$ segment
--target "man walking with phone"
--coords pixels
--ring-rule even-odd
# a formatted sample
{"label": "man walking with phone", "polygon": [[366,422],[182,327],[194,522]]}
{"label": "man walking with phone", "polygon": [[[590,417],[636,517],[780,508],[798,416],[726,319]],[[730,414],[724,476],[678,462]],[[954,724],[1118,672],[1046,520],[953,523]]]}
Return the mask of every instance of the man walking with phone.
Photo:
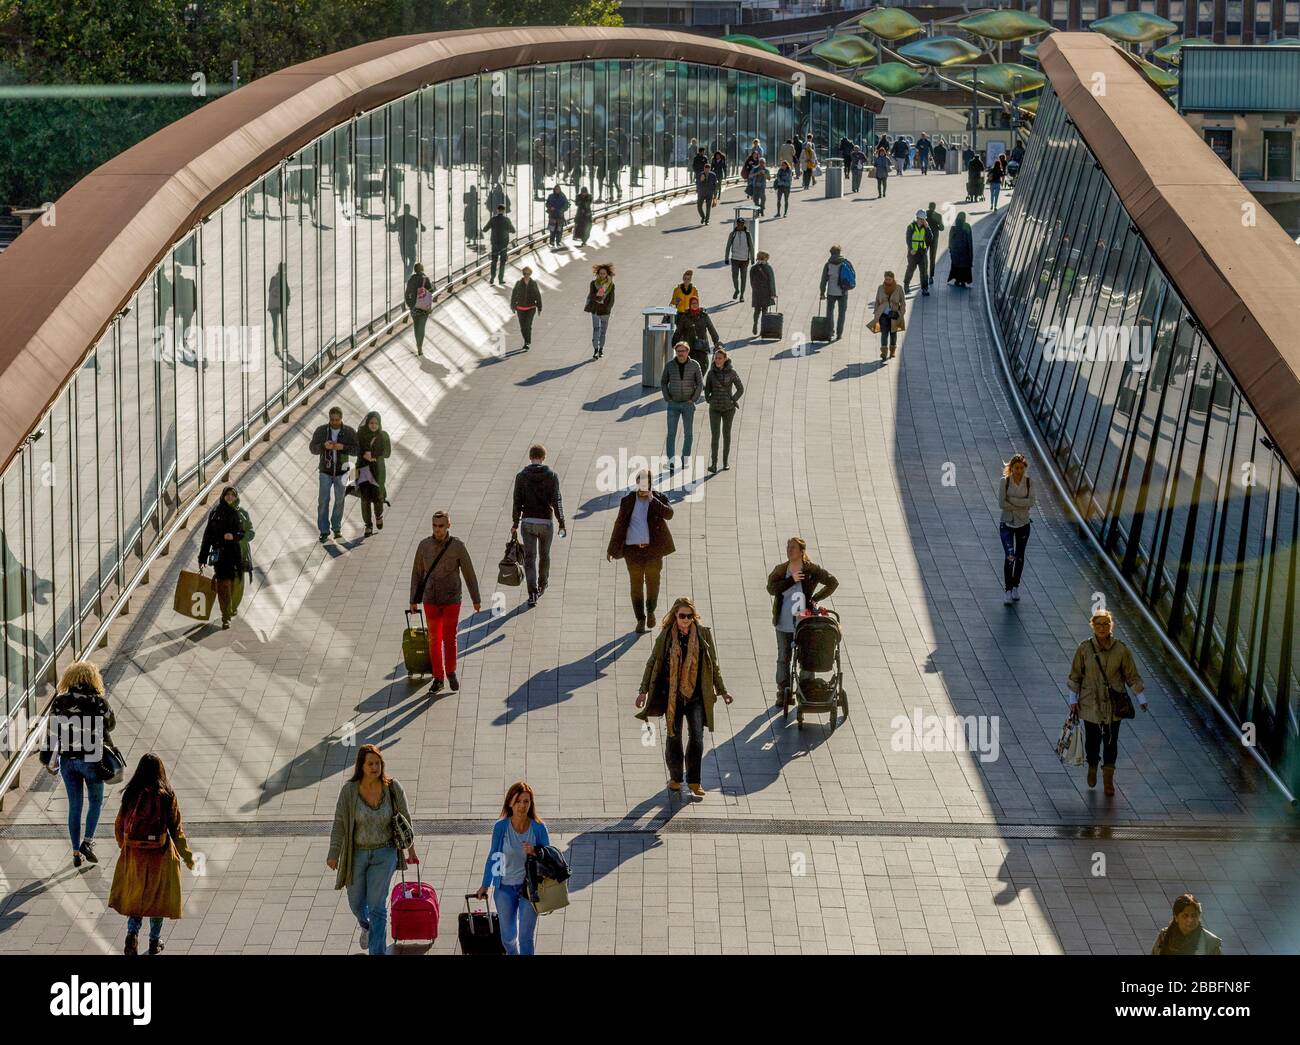
{"label": "man walking with phone", "polygon": [[441,690],[445,674],[453,691],[460,689],[456,669],[456,638],[462,594],[461,576],[468,588],[475,613],[481,611],[481,598],[478,582],[468,550],[461,541],[450,534],[450,519],[447,512],[439,510],[432,515],[432,535],[423,539],[418,547],[412,566],[409,608],[413,613],[423,608],[428,634],[432,680],[428,693],[432,696]]}
{"label": "man walking with phone", "polygon": [[[320,543],[327,543],[331,530],[336,541],[342,538],[341,529],[348,468],[348,455],[359,453],[358,437],[355,430],[343,424],[343,414],[341,408],[333,407],[329,412],[327,424],[320,425],[315,431],[310,443],[310,451],[318,457],[319,485],[317,523]],[[331,513],[331,495],[333,504]]]}

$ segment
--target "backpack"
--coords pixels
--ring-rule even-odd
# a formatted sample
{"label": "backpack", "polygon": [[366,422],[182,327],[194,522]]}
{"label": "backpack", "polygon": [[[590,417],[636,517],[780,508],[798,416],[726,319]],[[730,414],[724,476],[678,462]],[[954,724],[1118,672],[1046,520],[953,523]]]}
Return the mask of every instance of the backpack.
{"label": "backpack", "polygon": [[839,283],[842,288],[848,290],[854,289],[856,285],[856,276],[855,271],[851,263],[846,259],[841,259],[839,271]]}
{"label": "backpack", "polygon": [[428,287],[421,286],[417,291],[415,301],[415,309],[424,312],[428,312],[432,310],[434,302],[432,294]]}
{"label": "backpack", "polygon": [[123,821],[123,848],[150,849],[163,849],[169,844],[170,826],[171,797],[155,790],[147,790],[138,796],[132,808],[125,813]]}

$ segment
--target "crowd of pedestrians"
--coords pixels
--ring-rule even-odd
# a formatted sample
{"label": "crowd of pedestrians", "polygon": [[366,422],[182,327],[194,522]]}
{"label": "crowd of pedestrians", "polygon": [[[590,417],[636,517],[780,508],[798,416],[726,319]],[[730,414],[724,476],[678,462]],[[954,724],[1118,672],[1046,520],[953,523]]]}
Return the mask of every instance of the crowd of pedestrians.
{"label": "crowd of pedestrians", "polygon": [[[689,596],[676,596],[662,619],[658,612],[665,559],[676,551],[669,523],[675,510],[650,469],[642,469],[618,504],[605,555],[625,562],[636,634],[655,633],[635,699],[638,720],[662,719],[667,789],[703,799],[704,733],[714,731],[717,699],[731,705],[712,631]],[[364,743],[336,802],[326,861],[357,922],[360,949],[372,955],[386,951],[390,882],[398,867],[418,865],[411,807],[402,785],[388,773],[380,747]],[[113,831],[120,850],[108,905],[128,918],[123,952],[137,955],[144,918],[149,918],[148,955],[161,953],[163,920],[182,916],[180,864],[195,865],[162,760],[150,752],[139,759],[122,796]],[[707,404],[710,429],[709,474],[730,470],[733,424],[746,388],[687,269],[669,297],[675,313],[673,353],[660,376],[669,476],[692,454],[696,404]],[[68,831],[74,867],[99,863],[93,840],[104,801],[105,757],[117,721],[102,678],[94,665],[78,661],[63,672],[51,713],[95,722],[99,733],[66,738],[41,753],[49,773],[60,775],[68,797]],[[1088,788],[1096,787],[1099,766],[1105,795],[1113,796],[1121,721],[1134,716],[1130,691],[1145,713],[1144,686],[1129,648],[1114,635],[1114,617],[1104,608],[1091,616],[1092,635],[1078,646],[1066,677],[1071,712],[1084,726]],[[532,788],[522,779],[509,786],[492,831],[477,898],[494,900],[504,952],[523,955],[535,952],[538,866],[545,867],[552,842]],[[374,410],[354,429],[335,406],[309,440],[319,476],[317,529],[321,543],[341,539],[346,495],[360,499],[366,538],[383,529],[392,442]],[[427,692],[459,691],[457,634],[465,588],[477,614],[483,598],[469,548],[451,532],[450,514],[437,509],[412,558],[408,602],[426,625],[432,681]],[[775,704],[785,709],[811,674],[791,660],[797,623],[835,593],[840,581],[810,557],[804,538],[790,536],[782,559],[766,576],[775,640]],[[536,606],[549,588],[553,537],[568,535],[559,477],[539,442],[514,478],[510,541],[521,538],[528,606]],[[873,297],[869,329],[880,336],[881,361],[896,357],[914,274],[928,297],[945,225],[934,201],[904,229],[906,271],[901,285],[888,268]],[[236,616],[252,565],[253,524],[234,486],[227,486],[206,521],[199,547],[200,568],[211,567],[224,628]],[[996,486],[1006,605],[1019,602],[1036,494],[1025,454],[1008,459]],[[856,194],[870,171],[883,198],[889,177],[945,165],[947,146],[922,134],[916,142],[882,136],[873,147],[843,139],[837,148]],[[787,214],[796,167],[809,190],[821,169],[811,134],[802,142],[792,137],[777,149],[774,174],[757,139],[737,168],[761,219],[770,182],[776,191],[776,217]],[[751,302],[755,338],[765,313],[777,305],[777,279],[770,252],[758,250],[753,228],[741,217],[733,223],[722,252],[732,274],[733,302]],[[1173,918],[1154,943],[1153,954],[1219,954],[1220,940],[1200,925],[1201,906],[1189,893],[1174,901]],[[839,244],[821,266],[819,288],[828,340],[842,339],[857,274]],[[593,266],[584,310],[591,315],[593,360],[603,358],[615,299],[615,267],[603,260]],[[700,224],[708,226],[730,167],[726,155],[699,147],[691,159]],[[405,297],[421,352],[434,289],[421,264],[403,250],[409,276]],[[509,297],[527,352],[542,306],[541,288],[525,266]],[[974,243],[964,212],[948,231],[949,283],[970,286]],[[505,285],[505,260],[516,232],[503,204],[485,225],[491,249],[491,284]],[[570,202],[557,184],[545,201],[550,241],[559,246]],[[592,228],[591,194],[583,188],[576,197],[575,239],[585,246]],[[1004,154],[987,171],[994,209],[1011,163]]]}

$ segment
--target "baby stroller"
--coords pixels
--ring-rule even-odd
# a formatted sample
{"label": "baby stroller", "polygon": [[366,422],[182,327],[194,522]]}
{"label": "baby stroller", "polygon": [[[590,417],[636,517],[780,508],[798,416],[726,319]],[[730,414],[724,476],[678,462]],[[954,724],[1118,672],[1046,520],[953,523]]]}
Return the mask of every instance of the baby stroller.
{"label": "baby stroller", "polygon": [[[791,650],[790,677],[793,683],[798,726],[802,728],[805,713],[830,714],[830,732],[836,728],[837,717],[848,718],[848,706],[844,687],[840,653],[841,631],[838,614],[829,609],[819,608],[797,619]],[[787,720],[790,706],[788,700],[782,704],[783,718]],[[818,673],[831,675],[829,679],[816,677]],[[807,672],[811,677],[802,677]]]}
{"label": "baby stroller", "polygon": [[1016,176],[1021,167],[1020,161],[1010,160],[1007,165],[1007,175],[1008,187],[1013,187],[1015,182]]}
{"label": "baby stroller", "polygon": [[984,198],[985,179],[982,171],[970,171],[968,174],[966,203],[981,202]]}

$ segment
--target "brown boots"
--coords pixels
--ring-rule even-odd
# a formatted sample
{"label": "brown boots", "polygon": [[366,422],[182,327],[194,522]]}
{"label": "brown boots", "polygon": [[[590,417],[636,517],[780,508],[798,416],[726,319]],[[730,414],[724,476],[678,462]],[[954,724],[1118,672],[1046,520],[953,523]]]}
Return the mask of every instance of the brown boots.
{"label": "brown boots", "polygon": [[1114,796],[1115,792],[1114,783],[1114,775],[1115,767],[1113,766],[1103,766],[1102,769],[1104,789],[1104,794],[1109,797]]}
{"label": "brown boots", "polygon": [[1087,777],[1087,783],[1089,788],[1095,787],[1097,780],[1097,765],[1093,763],[1088,764]]}

